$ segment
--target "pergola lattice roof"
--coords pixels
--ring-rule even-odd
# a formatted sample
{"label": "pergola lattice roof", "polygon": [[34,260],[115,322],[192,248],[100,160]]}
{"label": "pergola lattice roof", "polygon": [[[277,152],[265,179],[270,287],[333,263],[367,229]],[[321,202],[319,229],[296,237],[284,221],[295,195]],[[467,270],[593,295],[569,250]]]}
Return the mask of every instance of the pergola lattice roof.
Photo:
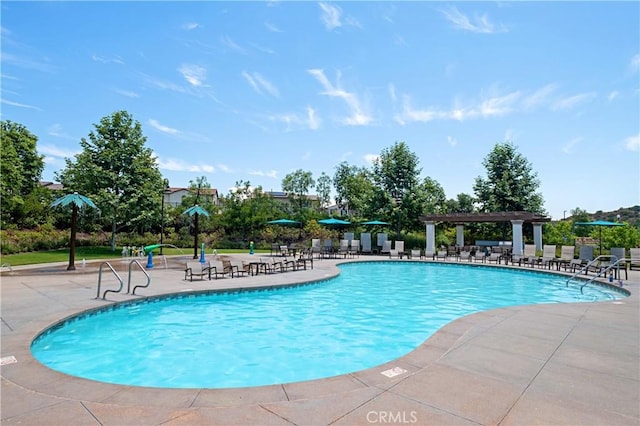
{"label": "pergola lattice roof", "polygon": [[538,214],[524,211],[513,211],[509,212],[472,213],[429,214],[429,215],[420,216],[421,222],[432,222],[468,223],[489,222],[509,222],[513,220],[522,220],[526,222],[547,222],[551,221],[551,218]]}

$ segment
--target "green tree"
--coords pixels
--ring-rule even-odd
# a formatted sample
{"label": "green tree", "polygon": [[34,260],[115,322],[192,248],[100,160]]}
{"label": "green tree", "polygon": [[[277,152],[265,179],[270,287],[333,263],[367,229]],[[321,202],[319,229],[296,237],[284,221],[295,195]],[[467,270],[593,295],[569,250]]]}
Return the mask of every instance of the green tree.
{"label": "green tree", "polygon": [[517,147],[510,143],[495,144],[493,149],[483,161],[483,165],[487,172],[486,178],[477,177],[473,188],[477,200],[483,212],[519,211],[526,211],[534,213],[545,214],[543,206],[544,202],[541,193],[537,192],[540,183],[528,160],[517,151]]}
{"label": "green tree", "polygon": [[[2,202],[1,216],[3,228],[10,224],[19,227],[28,226],[35,223],[43,223],[43,208],[32,209],[39,206],[33,203],[43,203],[46,207],[48,199],[43,200],[44,192],[37,192],[44,167],[44,156],[37,154],[37,137],[30,132],[26,127],[20,124],[2,120],[0,124],[0,195]],[[27,203],[29,208],[25,208],[25,199],[28,199]]]}
{"label": "green tree", "polygon": [[282,190],[288,194],[293,206],[296,206],[297,214],[302,215],[305,207],[308,206],[308,200],[307,196],[311,188],[312,188],[316,185],[311,172],[299,169],[294,172],[286,175],[282,182]]}
{"label": "green tree", "polygon": [[95,129],[89,133],[88,139],[82,138],[80,142],[83,151],[76,155],[74,160],[66,159],[66,167],[56,176],[68,190],[85,194],[97,204],[102,213],[102,218],[111,226],[111,248],[115,251],[115,234],[122,229],[141,232],[160,222],[160,206],[163,188],[163,181],[151,149],[145,147],[146,138],[143,134],[141,125],[127,111],[119,111],[102,118],[98,124],[94,124]]}
{"label": "green tree", "polygon": [[367,217],[372,218],[377,214],[376,209],[378,205],[371,202],[374,195],[374,186],[371,174],[365,167],[349,166],[348,162],[342,162],[337,166],[334,174],[333,181],[336,192],[336,202],[342,210],[346,210],[349,215],[356,214]]}
{"label": "green tree", "polygon": [[332,180],[326,173],[322,172],[320,176],[316,182],[316,193],[319,199],[320,207],[324,208],[328,206],[331,198],[331,194]]}
{"label": "green tree", "polygon": [[[378,187],[387,197],[390,215],[395,211],[397,215],[397,238],[399,238],[404,216],[415,206],[414,198],[418,183],[418,177],[422,170],[418,167],[419,161],[415,153],[411,152],[405,142],[396,142],[392,147],[383,149],[380,155],[373,163],[373,178]],[[384,194],[378,193],[378,198]]]}
{"label": "green tree", "polygon": [[447,208],[447,212],[452,213],[471,213],[475,211],[475,202],[474,197],[470,195],[465,193],[461,193],[457,195],[456,199],[447,200],[446,204]]}
{"label": "green tree", "polygon": [[[590,217],[587,211],[578,207],[570,211],[571,215],[571,221],[574,225],[577,222],[590,222]],[[581,237],[585,237],[589,236],[590,230],[588,226],[574,226],[574,231],[576,236]]]}
{"label": "green tree", "polygon": [[252,240],[257,240],[260,231],[264,229],[267,221],[277,218],[284,213],[278,207],[277,202],[270,196],[264,193],[262,187],[252,188],[249,181],[237,181],[234,189],[224,198],[224,208],[221,217],[221,222],[226,235],[232,236],[236,236],[243,241]]}

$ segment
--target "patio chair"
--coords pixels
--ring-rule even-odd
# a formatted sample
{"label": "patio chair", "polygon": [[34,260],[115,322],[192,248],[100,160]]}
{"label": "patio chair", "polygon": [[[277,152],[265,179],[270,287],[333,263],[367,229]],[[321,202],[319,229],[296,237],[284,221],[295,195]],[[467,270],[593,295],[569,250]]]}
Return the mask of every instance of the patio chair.
{"label": "patio chair", "polygon": [[271,244],[270,255],[273,256],[275,252],[276,255],[279,255],[280,251],[280,245],[277,243],[273,243]]}
{"label": "patio chair", "polygon": [[198,261],[187,261],[185,271],[185,281],[188,277],[192,282],[194,276],[198,276],[202,281],[206,275],[209,279],[211,279],[211,266],[209,261],[202,263]]}
{"label": "patio chair", "polygon": [[473,260],[474,256],[472,256],[470,251],[464,250],[463,250],[459,252],[457,258],[458,261],[463,260],[470,262]]}
{"label": "patio chair", "polygon": [[305,270],[307,269],[307,265],[310,265],[312,270],[313,268],[313,254],[311,250],[310,249],[308,250],[304,250],[300,251],[300,255],[299,256],[296,260],[296,266],[299,270],[301,266]]}
{"label": "patio chair", "polygon": [[285,257],[290,255],[289,248],[285,245],[280,245],[279,248],[280,255]]}
{"label": "patio chair", "polygon": [[640,270],[640,248],[630,248],[630,255],[629,270]]}
{"label": "patio chair", "polygon": [[[393,253],[394,251],[394,255],[401,259],[404,255],[405,254],[404,245],[404,241],[395,241],[394,248]],[[390,250],[390,256],[392,255]]]}
{"label": "patio chair", "polygon": [[322,250],[321,241],[320,239],[312,239],[312,242],[310,250],[312,255],[316,254],[318,258],[320,258],[322,254]]}
{"label": "patio chair", "polygon": [[[382,249],[384,246],[384,242],[389,240],[388,239],[388,234],[386,233],[379,233],[376,235],[377,241],[377,245],[380,249],[379,253],[382,254],[388,254],[388,252],[383,252]],[[391,248],[390,246],[389,249]]]}
{"label": "patio chair", "polygon": [[350,257],[359,256],[360,252],[360,240],[354,239],[350,241],[349,249],[349,253]]}
{"label": "patio chair", "polygon": [[345,239],[341,239],[339,244],[338,253],[340,255],[346,258],[348,256],[349,252],[349,240]]}
{"label": "patio chair", "polygon": [[435,260],[436,253],[432,251],[427,250],[425,249],[423,257],[426,259]]}
{"label": "patio chair", "polygon": [[489,251],[485,253],[485,257],[482,261],[489,262],[495,262],[496,264],[500,264],[502,259],[503,253],[502,255],[502,250],[498,248],[497,248],[493,250],[489,252]]}
{"label": "patio chair", "polygon": [[390,255],[391,249],[391,242],[390,240],[387,240],[383,241],[382,247],[380,251],[380,254],[386,254]]}
{"label": "patio chair", "polygon": [[537,261],[535,244],[524,244],[524,250],[522,255],[512,255],[512,263],[514,264],[517,262],[520,267],[523,264],[530,264],[532,267]]}
{"label": "patio chair", "polygon": [[626,260],[626,251],[624,247],[619,247],[610,249],[611,259],[610,264],[615,275],[616,279],[621,279],[620,272],[623,269],[625,273],[625,279],[628,280],[627,264]]}
{"label": "patio chair", "polygon": [[413,259],[422,259],[422,253],[421,249],[412,249],[410,252],[410,258]]}
{"label": "patio chair", "polygon": [[225,274],[230,274],[232,278],[236,277],[237,276],[238,277],[246,271],[242,270],[242,272],[237,265],[232,264],[230,259],[228,258],[223,258],[221,257],[220,261],[222,264],[222,272]]}
{"label": "patio chair", "polygon": [[559,258],[555,259],[558,271],[562,266],[566,270],[570,269],[571,263],[574,259],[575,255],[575,246],[570,246],[563,245],[561,248],[561,253]]}
{"label": "patio chair", "polygon": [[225,269],[222,259],[221,257],[219,260],[214,262],[210,267],[210,272],[216,280],[219,277],[225,277],[229,276],[233,277],[233,268],[229,268]]}
{"label": "patio chair", "polygon": [[372,253],[371,242],[371,234],[369,233],[361,233],[360,236],[361,245],[362,245],[361,249],[361,253],[370,254]]}
{"label": "patio chair", "polygon": [[543,254],[540,259],[539,266],[542,267],[546,266],[549,270],[556,258],[556,245],[543,245]]}
{"label": "patio chair", "polygon": [[446,261],[447,257],[447,250],[445,249],[443,250],[438,250],[436,254],[435,255],[435,260],[437,260],[441,259],[444,261]]}

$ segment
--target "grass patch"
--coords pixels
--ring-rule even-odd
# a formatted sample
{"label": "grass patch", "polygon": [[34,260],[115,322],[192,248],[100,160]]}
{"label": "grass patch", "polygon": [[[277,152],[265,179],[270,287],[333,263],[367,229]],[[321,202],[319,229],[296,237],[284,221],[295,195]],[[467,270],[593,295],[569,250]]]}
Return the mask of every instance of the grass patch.
{"label": "grass patch", "polygon": [[[15,266],[37,264],[61,262],[68,262],[69,258],[69,248],[54,250],[31,252],[0,256],[0,263]],[[87,260],[117,259],[121,259],[121,251],[117,250],[114,252],[108,247],[84,247],[76,247],[75,258],[75,262],[80,263],[83,258]],[[167,247],[163,247],[163,255],[193,255],[193,248],[189,248],[179,249]],[[217,254],[227,254],[248,253],[248,250],[219,249]],[[154,249],[154,256],[158,255],[160,251]],[[270,253],[266,250],[264,251],[256,251],[256,253]],[[210,249],[206,255],[211,255]],[[198,249],[198,256],[200,252]]]}

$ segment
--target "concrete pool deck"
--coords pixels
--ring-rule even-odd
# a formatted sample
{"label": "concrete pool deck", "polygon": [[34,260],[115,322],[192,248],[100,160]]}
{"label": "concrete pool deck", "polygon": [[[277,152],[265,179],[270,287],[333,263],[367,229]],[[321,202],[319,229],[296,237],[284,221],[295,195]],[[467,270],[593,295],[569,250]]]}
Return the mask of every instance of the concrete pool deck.
{"label": "concrete pool deck", "polygon": [[[61,374],[40,364],[29,353],[33,337],[53,323],[81,311],[121,301],[160,294],[213,289],[257,287],[325,279],[339,273],[335,260],[314,260],[314,270],[202,281],[185,281],[182,270],[163,269],[156,258],[156,267],[150,270],[151,286],[137,290],[138,296],[110,293],[106,301],[96,298],[98,269],[88,272],[76,261],[77,272],[61,272],[61,265],[38,265],[38,271],[17,267],[1,276],[2,315],[0,424],[45,425],[367,425],[371,424],[542,425],[640,425],[640,271],[630,271],[625,286],[632,295],[612,302],[520,306],[477,313],[451,322],[408,355],[371,369],[320,380],[251,388],[223,389],[164,389],[111,385]],[[112,275],[103,273],[102,289],[117,288]],[[132,285],[143,284],[143,272],[133,270]],[[379,256],[360,256],[359,260],[387,260]],[[390,371],[400,373],[391,378],[381,373]],[[258,256],[232,255],[237,258],[254,259]]]}

